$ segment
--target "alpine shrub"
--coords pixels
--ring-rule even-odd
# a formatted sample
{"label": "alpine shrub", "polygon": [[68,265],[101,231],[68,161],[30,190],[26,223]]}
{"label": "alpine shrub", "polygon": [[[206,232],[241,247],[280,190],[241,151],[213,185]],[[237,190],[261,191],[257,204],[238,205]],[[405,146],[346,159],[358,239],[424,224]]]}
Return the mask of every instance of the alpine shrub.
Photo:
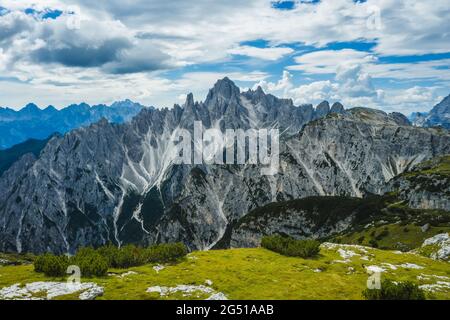
{"label": "alpine shrub", "polygon": [[292,256],[306,258],[313,257],[317,255],[320,251],[320,242],[313,240],[297,240],[290,237],[284,237],[277,235],[273,236],[267,236],[262,238],[261,246],[269,250],[288,256]]}
{"label": "alpine shrub", "polygon": [[417,284],[409,281],[395,283],[388,279],[386,279],[381,282],[381,289],[365,289],[362,293],[363,297],[368,300],[425,300],[425,295],[423,290],[419,288]]}

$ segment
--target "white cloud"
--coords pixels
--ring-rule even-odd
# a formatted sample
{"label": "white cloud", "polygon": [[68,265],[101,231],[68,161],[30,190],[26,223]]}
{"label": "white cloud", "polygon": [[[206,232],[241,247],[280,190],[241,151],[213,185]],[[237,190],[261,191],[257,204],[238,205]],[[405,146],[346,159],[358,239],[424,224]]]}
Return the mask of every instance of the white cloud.
{"label": "white cloud", "polygon": [[337,85],[328,80],[324,81],[316,81],[309,84],[303,85],[292,89],[290,92],[296,104],[317,103],[324,100],[332,100],[334,96],[334,92],[337,90]]}
{"label": "white cloud", "polygon": [[286,98],[292,98],[297,105],[307,103],[317,104],[324,100],[332,101],[340,101],[347,108],[356,107],[360,106],[365,107],[381,109],[387,112],[397,111],[405,114],[409,114],[414,111],[427,111],[442,99],[438,92],[437,87],[424,87],[416,86],[404,89],[377,89],[373,84],[370,75],[364,72],[361,65],[349,65],[345,66],[340,66],[333,81],[329,80],[312,82],[308,84],[297,86],[293,84],[293,77],[285,70],[281,79],[277,82],[272,82],[262,81],[255,84],[254,88],[259,85],[267,92],[277,95],[281,95]]}
{"label": "white cloud", "polygon": [[[44,95],[49,103],[62,104],[69,99],[89,100],[93,97],[102,98],[92,92],[94,88],[106,95],[144,99],[158,105],[168,105],[170,91],[190,85],[186,90],[204,92],[217,79],[212,76],[227,75],[233,78],[233,74],[220,72],[196,73],[197,81],[190,74],[181,75],[179,80],[166,80],[158,70],[183,66],[233,62],[229,55],[240,54],[264,60],[268,64],[294,52],[286,44],[305,44],[320,48],[334,42],[370,41],[376,44],[370,53],[351,49],[337,50],[323,50],[298,56],[290,69],[312,74],[337,74],[341,66],[361,65],[360,74],[355,83],[336,79],[313,83],[297,90],[298,102],[308,95],[317,97],[338,95],[335,86],[344,91],[341,95],[353,103],[369,103],[382,93],[370,87],[366,73],[375,78],[386,77],[397,79],[431,79],[449,82],[448,68],[450,59],[415,63],[382,64],[376,59],[385,55],[420,54],[450,52],[450,34],[447,30],[450,7],[448,1],[374,0],[358,3],[352,0],[319,1],[316,5],[298,1],[294,10],[277,10],[271,7],[271,0],[218,0],[213,2],[206,0],[190,1],[178,0],[164,1],[156,0],[110,1],[60,0],[39,1],[35,0],[0,0],[0,6],[13,10],[21,10],[32,7],[38,10],[51,8],[65,11],[74,5],[80,6],[81,18],[80,30],[67,30],[67,12],[57,19],[41,20],[18,11],[0,16],[0,78],[15,78],[28,82],[22,84],[2,82],[1,104],[40,99],[38,89],[47,90]],[[246,72],[250,67],[246,65],[242,70],[229,68],[243,81],[260,81],[267,78],[266,74]],[[282,96],[293,90],[284,81],[289,79],[284,76],[280,83],[265,83],[269,90],[279,88]],[[372,8],[379,8],[380,28],[369,28],[367,24],[374,14]],[[241,43],[262,38],[268,43],[268,48],[255,48]],[[8,87],[21,89],[7,94]],[[175,100],[179,92],[172,92],[171,101]],[[120,72],[137,72],[138,74],[110,74]],[[83,48],[91,53],[83,55]]]}
{"label": "white cloud", "polygon": [[269,60],[274,61],[279,59],[286,55],[293,53],[294,51],[293,49],[286,47],[261,48],[249,46],[241,46],[227,50],[229,54],[238,55],[242,55],[256,58],[265,60]]}
{"label": "white cloud", "polygon": [[288,66],[287,69],[291,71],[301,71],[307,74],[336,74],[340,67],[359,65],[365,72],[370,74],[373,78],[389,78],[402,80],[409,79],[431,79],[450,80],[450,74],[447,69],[450,65],[450,59],[445,59],[415,62],[393,63],[379,62],[379,60],[373,53],[351,49],[343,49],[341,50],[324,50],[311,52],[298,56],[294,59],[297,64]]}
{"label": "white cloud", "polygon": [[298,56],[294,59],[297,64],[288,67],[289,70],[296,71],[302,71],[311,74],[323,74],[336,73],[339,66],[342,65],[350,65],[376,62],[376,57],[367,52],[350,49],[343,49],[341,50],[325,50],[308,53]]}
{"label": "white cloud", "polygon": [[283,97],[285,97],[290,93],[288,92],[292,89],[293,85],[291,81],[292,76],[287,70],[283,71],[282,78],[276,83],[269,82],[265,80],[261,80],[253,86],[254,91],[259,85],[264,91],[272,92],[276,92],[281,93]]}

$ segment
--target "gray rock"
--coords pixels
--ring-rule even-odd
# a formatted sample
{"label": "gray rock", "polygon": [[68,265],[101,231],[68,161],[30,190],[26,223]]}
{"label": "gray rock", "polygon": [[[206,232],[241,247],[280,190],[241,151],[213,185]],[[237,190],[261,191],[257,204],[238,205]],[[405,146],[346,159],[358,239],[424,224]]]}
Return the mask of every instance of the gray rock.
{"label": "gray rock", "polygon": [[[165,242],[182,241],[191,249],[210,249],[228,234],[230,226],[252,210],[271,202],[301,198],[318,195],[344,195],[360,197],[368,193],[378,194],[384,192],[386,182],[419,162],[438,155],[450,153],[450,135],[439,130],[402,126],[384,112],[362,108],[350,109],[341,114],[326,114],[329,110],[328,103],[317,109],[324,117],[318,118],[311,105],[294,106],[291,100],[276,98],[259,90],[242,93],[228,78],[216,82],[204,102],[195,102],[193,96],[189,95],[184,106],[175,106],[171,109],[144,109],[127,124],[112,124],[105,120],[50,140],[37,159],[27,155],[12,166],[0,179],[0,251],[73,253],[78,247],[89,245],[98,246],[110,242],[117,244],[138,243],[143,245]],[[174,131],[183,128],[192,129],[193,120],[201,120],[205,127],[234,128],[266,128],[276,125],[284,131],[280,144],[280,167],[276,176],[261,176],[259,167],[254,165],[176,165],[169,156],[172,146],[170,138]]]}
{"label": "gray rock", "polygon": [[330,112],[333,113],[344,113],[345,111],[344,107],[341,103],[337,102],[335,102],[332,106]]}
{"label": "gray rock", "polygon": [[432,108],[430,112],[426,113],[415,113],[411,116],[413,124],[417,126],[428,127],[439,126],[446,129],[450,129],[450,94],[442,100],[442,101]]}

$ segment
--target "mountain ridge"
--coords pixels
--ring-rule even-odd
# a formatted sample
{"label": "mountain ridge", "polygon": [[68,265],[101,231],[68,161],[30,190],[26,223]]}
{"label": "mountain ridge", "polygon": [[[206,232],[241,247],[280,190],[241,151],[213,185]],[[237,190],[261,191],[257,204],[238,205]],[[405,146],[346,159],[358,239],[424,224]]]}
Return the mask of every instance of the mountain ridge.
{"label": "mountain ridge", "polygon": [[6,149],[29,139],[46,139],[55,132],[63,134],[73,129],[93,123],[98,121],[104,117],[113,122],[121,123],[129,120],[141,110],[144,106],[134,102],[127,100],[116,102],[108,106],[102,104],[91,106],[85,103],[76,104],[72,104],[62,109],[58,110],[52,106],[41,109],[33,103],[29,103],[23,108],[17,111],[9,108],[4,108],[0,107],[0,149]]}
{"label": "mountain ridge", "polygon": [[[37,159],[24,157],[13,165],[0,180],[0,242],[4,251],[72,252],[81,246],[90,245],[97,246],[109,242],[121,245],[128,243],[147,244],[162,242],[183,241],[191,250],[212,248],[224,237],[228,226],[254,209],[270,202],[322,195],[344,195],[361,197],[369,193],[381,193],[386,182],[415,164],[439,155],[450,153],[450,135],[436,129],[420,128],[400,124],[397,118],[384,112],[360,107],[341,113],[330,113],[323,118],[317,117],[311,104],[300,108],[292,105],[292,101],[264,94],[261,90],[242,92],[228,79],[217,82],[203,103],[194,102],[193,96],[189,94],[183,107],[176,105],[170,109],[144,109],[129,122],[121,124],[110,123],[105,120],[75,130],[50,140]],[[183,128],[191,129],[193,122],[199,120],[207,127],[240,129],[277,127],[287,132],[280,145],[280,170],[276,176],[262,176],[257,165],[177,165],[173,163],[174,149],[169,142],[174,133]]]}
{"label": "mountain ridge", "polygon": [[450,94],[432,108],[429,112],[421,113],[415,113],[411,114],[410,119],[414,125],[418,126],[427,127],[439,126],[445,129],[450,129]]}

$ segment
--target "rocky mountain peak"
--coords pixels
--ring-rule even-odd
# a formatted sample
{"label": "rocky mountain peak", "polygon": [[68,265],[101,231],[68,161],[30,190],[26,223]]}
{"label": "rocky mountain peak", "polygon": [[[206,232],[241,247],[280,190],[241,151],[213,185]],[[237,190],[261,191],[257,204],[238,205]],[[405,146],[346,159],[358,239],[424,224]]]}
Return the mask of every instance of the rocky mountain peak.
{"label": "rocky mountain peak", "polygon": [[330,110],[331,113],[342,113],[346,110],[344,110],[344,106],[339,102],[335,102],[332,106]]}
{"label": "rocky mountain peak", "polygon": [[394,121],[398,123],[400,125],[408,126],[412,124],[411,123],[406,116],[401,113],[397,112],[393,112],[389,114],[390,117],[394,119]]}
{"label": "rocky mountain peak", "polygon": [[33,103],[29,103],[21,110],[20,110],[21,112],[32,113],[36,113],[40,111],[39,107],[35,104]]}
{"label": "rocky mountain peak", "polygon": [[318,106],[317,104],[316,111],[317,117],[322,117],[329,113],[330,111],[330,107],[329,102],[325,100],[326,101],[322,101]]}
{"label": "rocky mountain peak", "polygon": [[192,93],[190,93],[186,96],[186,100],[184,106],[186,108],[193,108],[195,101],[194,103],[194,98]]}
{"label": "rocky mountain peak", "polygon": [[427,113],[413,113],[410,118],[411,122],[416,126],[431,127],[436,126],[440,126],[447,129],[450,129],[450,95],[449,95],[436,105]]}
{"label": "rocky mountain peak", "polygon": [[215,83],[214,87],[210,90],[207,98],[205,102],[215,98],[218,99],[227,100],[231,100],[231,99],[239,96],[240,94],[240,89],[227,77],[224,78],[219,80]]}

